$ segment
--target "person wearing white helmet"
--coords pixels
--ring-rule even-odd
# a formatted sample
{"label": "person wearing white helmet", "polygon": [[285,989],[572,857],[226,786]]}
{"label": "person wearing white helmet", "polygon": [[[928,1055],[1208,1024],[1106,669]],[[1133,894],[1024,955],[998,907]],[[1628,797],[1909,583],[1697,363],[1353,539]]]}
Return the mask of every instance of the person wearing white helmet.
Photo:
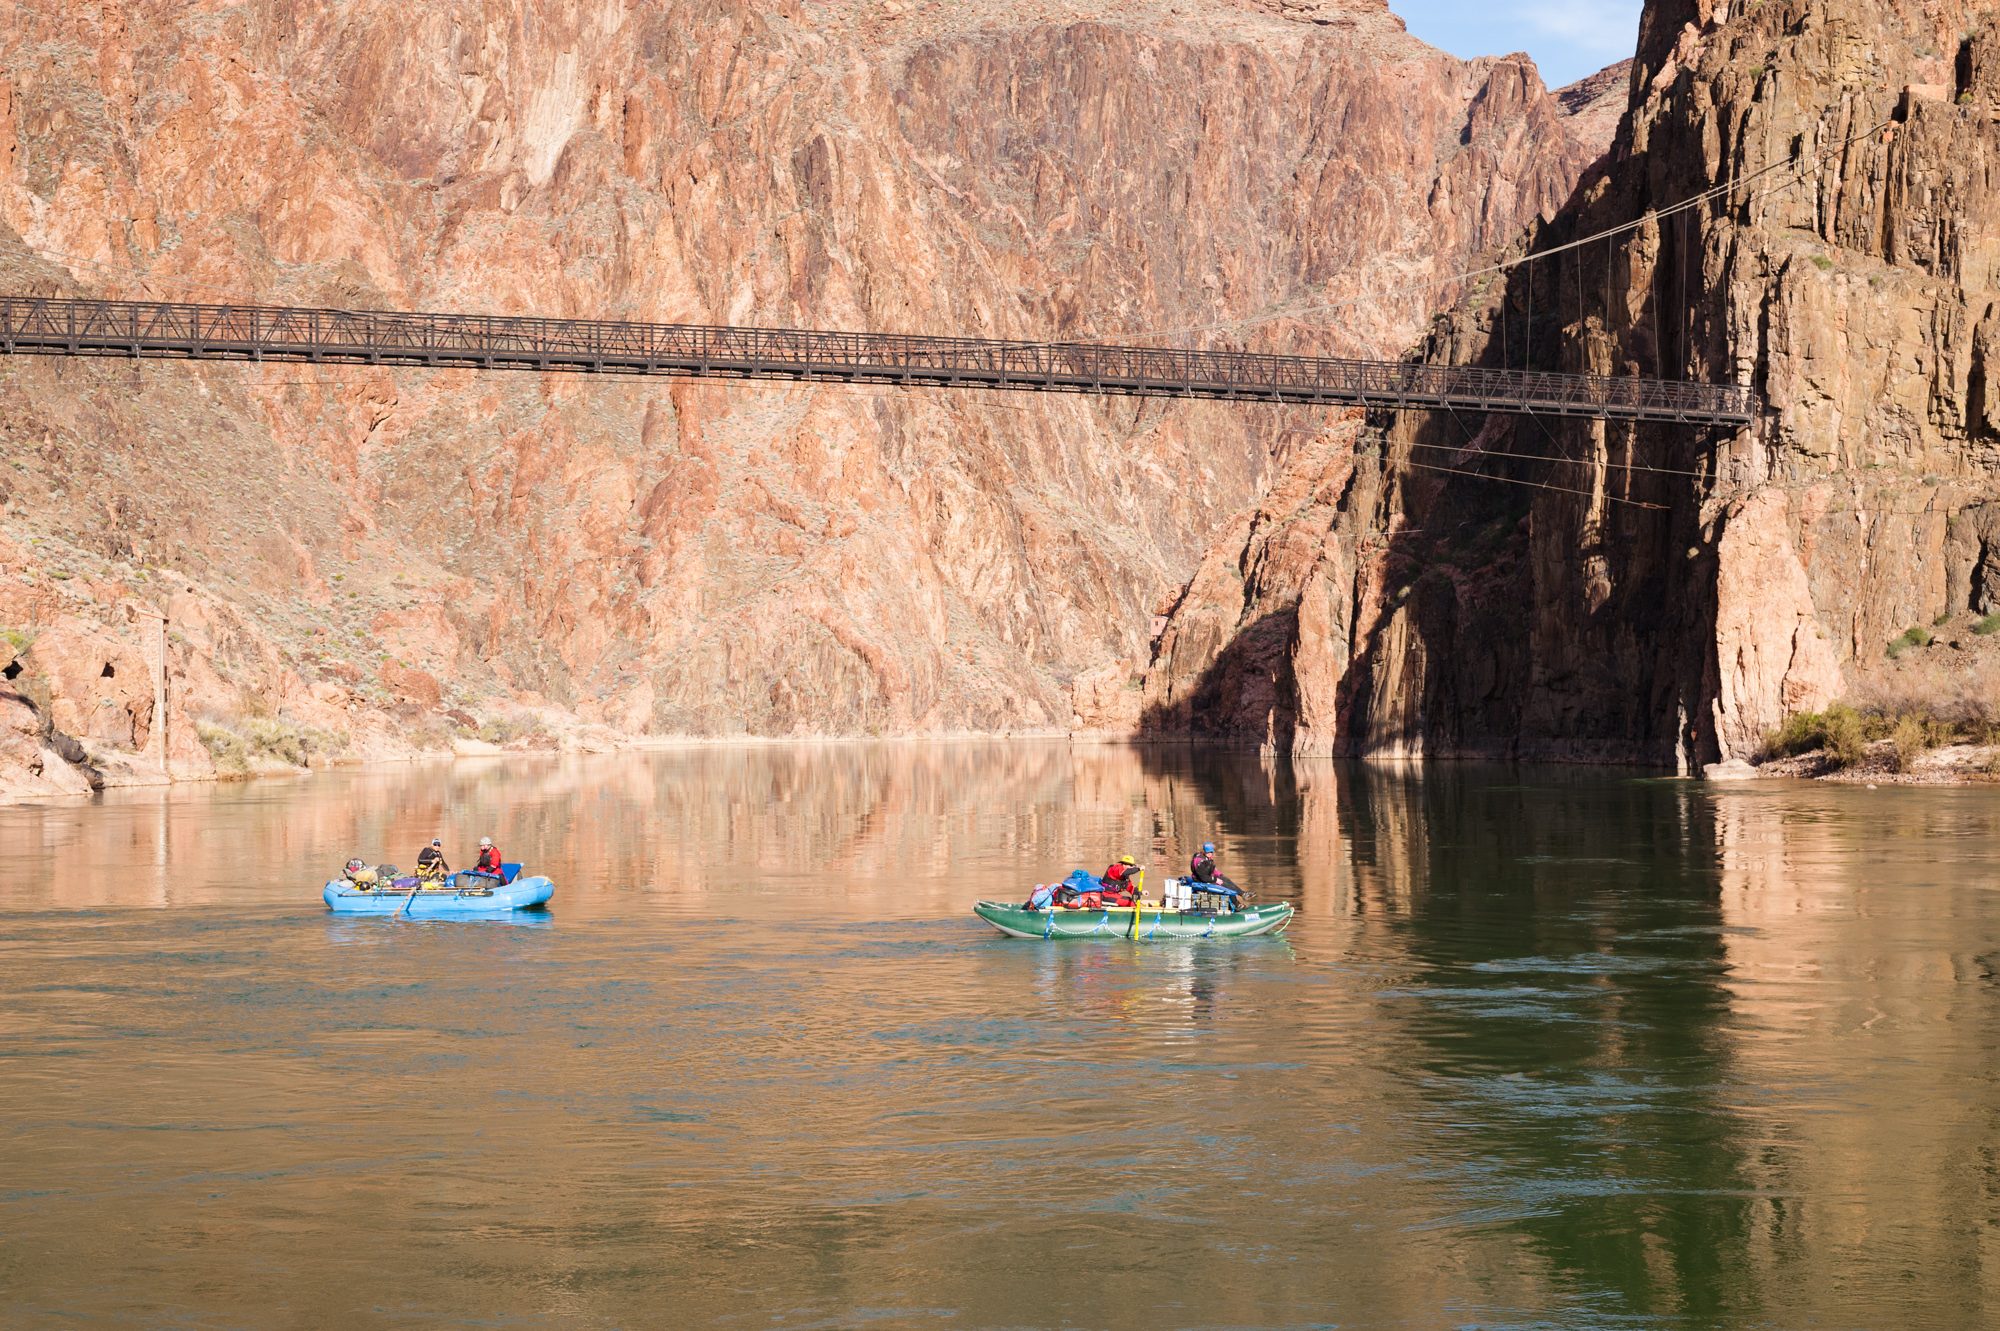
{"label": "person wearing white helmet", "polygon": [[480,837],[479,850],[473,872],[496,878],[504,878],[501,854],[491,837]]}

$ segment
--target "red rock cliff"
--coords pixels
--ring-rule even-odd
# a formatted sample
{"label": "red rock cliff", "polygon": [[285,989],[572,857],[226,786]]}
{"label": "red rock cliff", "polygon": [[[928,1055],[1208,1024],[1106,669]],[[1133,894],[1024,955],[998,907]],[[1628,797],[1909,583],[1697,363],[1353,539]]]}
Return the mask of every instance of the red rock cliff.
{"label": "red rock cliff", "polygon": [[[1390,354],[1417,337],[1440,297],[1407,281],[1453,269],[1562,200],[1599,144],[1519,59],[1461,63],[1413,41],[1378,0],[1319,3],[639,3],[611,0],[191,4],[121,0],[77,10],[46,0],[18,5],[0,39],[0,284],[10,289],[1071,338],[1172,337]],[[889,733],[1068,727],[1077,676],[1117,714],[1156,599],[1185,580],[1220,518],[1254,499],[1272,457],[1320,446],[1344,427],[1304,413],[1232,406],[286,366],[20,361],[0,369],[1,624],[22,637],[21,663],[111,768],[156,745],[145,612],[169,613],[167,731],[175,766],[376,751],[589,723],[606,734]]]}

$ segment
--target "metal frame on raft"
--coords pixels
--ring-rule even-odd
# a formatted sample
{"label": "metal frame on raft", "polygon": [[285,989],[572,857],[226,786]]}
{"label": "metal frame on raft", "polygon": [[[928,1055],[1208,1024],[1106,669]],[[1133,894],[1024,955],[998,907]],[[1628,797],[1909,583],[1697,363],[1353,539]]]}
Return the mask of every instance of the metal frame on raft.
{"label": "metal frame on raft", "polygon": [[1750,387],[1235,351],[527,317],[0,296],[0,353],[13,354],[359,364],[893,384],[1413,409],[1463,408],[1478,411],[1741,427],[1754,423],[1760,403]]}

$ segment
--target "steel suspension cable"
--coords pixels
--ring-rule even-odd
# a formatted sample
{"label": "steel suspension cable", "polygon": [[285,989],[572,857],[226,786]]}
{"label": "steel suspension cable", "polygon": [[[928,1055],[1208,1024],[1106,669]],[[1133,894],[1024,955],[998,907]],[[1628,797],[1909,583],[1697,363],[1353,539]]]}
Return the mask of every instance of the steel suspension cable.
{"label": "steel suspension cable", "polygon": [[1729,180],[1670,205],[1649,210],[1635,218],[1552,248],[1474,268],[1393,284],[1364,296],[1279,310],[1263,315],[1186,327],[1137,331],[1120,335],[1124,339],[1179,337],[1205,332],[1234,331],[1312,314],[1337,312],[1360,305],[1377,303],[1384,296],[1445,286],[1510,271],[1538,259],[1590,245],[1599,240],[1609,241],[1726,195],[1733,197],[1735,191],[1756,180],[1790,166],[1793,175],[1772,188],[1745,194],[1742,205],[1803,183],[1808,173],[1844,149],[1897,124],[1893,118],[1850,136],[1806,159],[1787,158]]}

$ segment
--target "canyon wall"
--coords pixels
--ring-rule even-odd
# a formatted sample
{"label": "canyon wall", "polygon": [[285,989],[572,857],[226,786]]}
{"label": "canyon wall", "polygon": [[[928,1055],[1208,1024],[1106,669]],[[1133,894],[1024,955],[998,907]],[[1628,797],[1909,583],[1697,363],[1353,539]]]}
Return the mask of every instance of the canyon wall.
{"label": "canyon wall", "polygon": [[[1557,216],[1522,237],[1524,251],[1588,243],[1519,268],[1439,321],[1422,353],[1440,361],[1753,383],[1767,396],[1768,418],[1745,432],[1435,416],[1379,423],[1359,453],[1304,454],[1271,493],[1312,495],[1310,510],[1267,505],[1251,519],[1250,541],[1213,551],[1160,638],[1146,686],[1154,727],[1219,734],[1302,753],[1550,757],[1693,768],[1751,753],[1788,714],[1886,690],[1950,709],[1973,676],[1968,616],[2000,610],[2000,419],[1992,386],[2000,340],[1994,265],[2000,258],[2000,47],[1993,4],[1926,0],[1655,0],[1645,10],[1625,118],[1610,157]],[[1273,550],[1284,572],[1248,624],[1212,573]],[[1651,213],[1708,194],[1696,208],[1656,219]]]}
{"label": "canyon wall", "polygon": [[[720,0],[449,0],[445,3],[117,0],[85,8],[22,0],[0,35],[0,288],[15,291],[1290,348],[1396,355],[1457,292],[1434,284],[1558,206],[1606,143],[1601,99],[1548,93],[1523,57],[1461,63],[1413,40],[1380,1],[751,4]],[[12,634],[0,779],[15,789],[76,788],[50,756],[74,738],[112,781],[457,746],[675,735],[1010,732],[1131,724],[1152,614],[1280,461],[1351,437],[1342,415],[1233,405],[312,366],[31,360],[0,363],[0,626]]]}

